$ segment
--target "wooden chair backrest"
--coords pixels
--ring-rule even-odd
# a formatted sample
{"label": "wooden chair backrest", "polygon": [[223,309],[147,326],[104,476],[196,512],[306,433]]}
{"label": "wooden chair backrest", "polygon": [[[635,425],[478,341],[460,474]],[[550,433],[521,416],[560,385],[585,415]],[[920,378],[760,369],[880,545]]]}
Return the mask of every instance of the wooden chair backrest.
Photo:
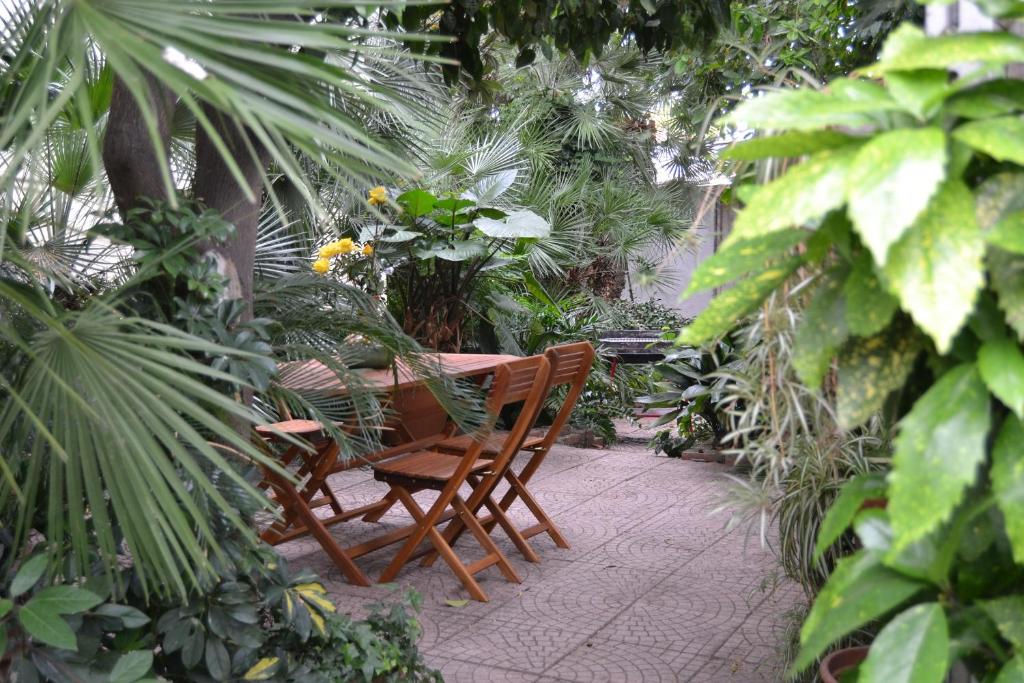
{"label": "wooden chair backrest", "polygon": [[546,434],[540,448],[546,450],[553,445],[571,414],[577,401],[583,390],[596,354],[594,348],[589,342],[584,341],[555,346],[547,349],[544,354],[551,364],[548,392],[555,387],[566,384],[571,385],[565,398]]}
{"label": "wooden chair backrest", "polygon": [[[492,385],[488,396],[487,405],[489,424],[493,423],[502,408],[510,404],[522,402],[521,410],[500,451],[494,460],[494,470],[501,470],[519,450],[540,414],[550,384],[551,364],[545,355],[536,355],[500,365],[496,368]],[[490,430],[485,434],[473,437],[485,439]]]}

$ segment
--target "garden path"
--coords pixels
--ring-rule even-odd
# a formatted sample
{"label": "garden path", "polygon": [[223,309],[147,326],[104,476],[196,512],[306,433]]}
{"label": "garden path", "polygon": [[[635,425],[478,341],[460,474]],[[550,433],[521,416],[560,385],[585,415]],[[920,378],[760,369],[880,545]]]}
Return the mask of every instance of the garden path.
{"label": "garden path", "polygon": [[[604,451],[556,446],[529,487],[560,526],[573,548],[560,550],[545,536],[531,539],[543,560],[539,566],[524,562],[499,531],[494,534],[524,581],[518,585],[506,582],[494,567],[476,576],[491,599],[488,603],[469,601],[458,581],[440,560],[432,567],[409,566],[399,575],[399,584],[417,589],[423,595],[421,648],[428,663],[441,670],[446,681],[737,682],[782,680],[778,662],[788,614],[800,601],[800,590],[781,578],[774,557],[742,528],[726,533],[724,515],[710,516],[721,494],[723,465],[658,458],[640,445],[621,444]],[[297,569],[308,567],[321,575],[338,609],[362,617],[368,603],[395,595],[387,585],[362,588],[348,585],[312,539],[301,539],[278,547]],[[344,505],[371,502],[386,490],[368,471],[352,470],[331,479]],[[334,527],[333,533],[347,545],[409,522],[403,510],[395,508],[376,525],[356,521]],[[378,575],[394,551],[387,549],[358,560],[371,577]],[[475,544],[467,536],[456,548],[471,560]],[[514,506],[512,515],[525,525],[527,512]]]}

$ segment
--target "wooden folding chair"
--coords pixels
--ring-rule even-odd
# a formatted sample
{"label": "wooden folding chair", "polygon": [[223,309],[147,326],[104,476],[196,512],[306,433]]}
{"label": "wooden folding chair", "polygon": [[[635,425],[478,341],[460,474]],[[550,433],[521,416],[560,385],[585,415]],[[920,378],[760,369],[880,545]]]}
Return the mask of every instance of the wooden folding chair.
{"label": "wooden folding chair", "polygon": [[[488,509],[499,508],[502,514],[501,518],[494,515],[481,523],[489,533],[496,523],[500,523],[505,513],[517,498],[521,499],[537,521],[533,526],[517,530],[517,537],[512,539],[526,560],[539,563],[539,558],[529,546],[522,547],[519,539],[527,539],[542,533],[548,533],[557,546],[566,549],[570,546],[555,524],[525,486],[539,468],[564,427],[583,389],[595,356],[594,348],[588,341],[550,347],[544,354],[552,366],[545,395],[557,386],[568,385],[567,394],[552,423],[543,436],[526,438],[520,448],[533,454],[518,475],[509,466],[503,474],[510,488],[496,505],[488,498],[483,503]],[[439,442],[435,448],[453,453],[466,453],[468,435],[461,435]],[[504,437],[501,432],[494,432],[481,449],[481,457],[494,457],[495,449]],[[462,532],[456,519],[444,533],[453,544]],[[437,556],[432,554],[425,558],[423,564],[430,565]]]}
{"label": "wooden folding chair", "polygon": [[[486,568],[495,564],[509,581],[520,583],[518,575],[477,519],[476,512],[484,500],[464,500],[458,491],[472,474],[487,481],[502,477],[512,457],[520,448],[540,409],[547,389],[551,363],[542,355],[497,366],[486,404],[487,420],[484,426],[473,435],[466,451],[460,455],[431,451],[417,451],[373,466],[375,478],[390,485],[392,495],[406,507],[417,526],[380,577],[380,582],[390,582],[413,557],[422,541],[428,539],[436,552],[444,559],[475,600],[487,601],[486,595],[473,576]],[[464,564],[435,525],[441,522],[449,506],[487,553],[485,557],[468,565]],[[504,406],[523,401],[523,408],[502,449],[490,459],[480,457],[499,413]],[[424,511],[413,497],[413,493],[428,489],[439,490],[439,495],[428,511]],[[514,526],[506,518],[503,511],[495,505],[491,511],[494,520],[513,536],[518,536]]]}

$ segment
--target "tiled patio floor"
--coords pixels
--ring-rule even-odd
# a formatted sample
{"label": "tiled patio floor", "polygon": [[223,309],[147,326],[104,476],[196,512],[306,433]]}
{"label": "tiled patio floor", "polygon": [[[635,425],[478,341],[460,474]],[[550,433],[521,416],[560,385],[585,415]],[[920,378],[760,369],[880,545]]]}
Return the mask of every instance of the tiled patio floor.
{"label": "tiled patio floor", "polygon": [[[421,647],[429,663],[442,671],[446,681],[781,681],[777,663],[786,614],[801,598],[795,586],[777,584],[778,570],[771,554],[740,530],[724,533],[724,517],[707,514],[717,505],[723,465],[657,458],[641,446],[625,445],[606,450],[586,450],[557,446],[529,487],[560,526],[573,548],[559,550],[546,535],[532,540],[543,560],[539,566],[525,562],[498,530],[494,535],[522,577],[522,584],[508,583],[494,567],[476,576],[491,600],[452,607],[445,602],[468,597],[450,570],[440,560],[432,567],[409,566],[399,575],[399,584],[415,587],[423,596]],[[347,584],[312,539],[302,539],[278,547],[297,569],[308,566],[322,575],[338,608],[361,617],[367,603],[392,595],[390,587],[359,588]],[[371,503],[386,490],[368,471],[355,470],[332,478],[343,504]],[[333,533],[347,545],[409,522],[403,510],[395,508],[378,525],[357,521],[334,527]],[[395,550],[394,546],[357,561],[373,577],[378,576]],[[467,535],[456,548],[468,560],[480,552]],[[514,517],[525,523],[527,511],[513,507]]]}

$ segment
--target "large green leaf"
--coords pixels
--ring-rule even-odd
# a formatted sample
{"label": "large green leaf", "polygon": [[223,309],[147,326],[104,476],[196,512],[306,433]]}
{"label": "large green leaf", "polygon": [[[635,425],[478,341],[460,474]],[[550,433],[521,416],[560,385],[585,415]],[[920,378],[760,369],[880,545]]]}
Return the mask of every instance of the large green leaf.
{"label": "large green leaf", "polygon": [[423,190],[416,189],[405,192],[398,196],[395,200],[405,211],[411,217],[416,218],[430,213],[434,208],[437,198],[432,194]]}
{"label": "large green leaf", "polygon": [[977,223],[983,231],[988,231],[1004,219],[1019,211],[1024,211],[1024,173],[999,173],[988,178],[974,189],[976,215]]}
{"label": "large green leaf", "polygon": [[102,602],[102,598],[91,591],[73,586],[61,585],[47,587],[34,596],[30,602],[40,608],[60,614],[76,614],[91,609]]}
{"label": "large green leaf", "polygon": [[902,422],[896,442],[890,481],[889,511],[895,536],[894,547],[899,550],[936,529],[950,517],[962,498],[965,490],[975,481],[979,466],[985,459],[985,442],[990,425],[988,392],[974,364],[963,364],[945,373],[916,403]]}
{"label": "large green leaf", "polygon": [[1024,94],[1017,79],[998,79],[986,81],[971,88],[961,91],[945,102],[944,111],[957,117],[970,118],[987,118],[1006,114],[1024,109]]}
{"label": "large green leaf", "polygon": [[813,291],[811,303],[807,307],[795,336],[792,359],[793,366],[800,380],[808,386],[815,388],[820,386],[836,352],[848,336],[846,320],[846,304],[843,295],[843,284],[846,272],[845,268],[834,268],[824,275],[822,280]]}
{"label": "large green leaf", "polygon": [[892,610],[923,589],[926,584],[908,578],[883,566],[875,553],[862,551],[839,560],[828,581],[816,598],[802,627],[800,636],[801,648],[793,666],[795,670],[802,670],[815,661],[834,641]]}
{"label": "large green leaf", "polygon": [[727,149],[722,155],[723,159],[746,160],[754,160],[771,157],[792,157],[801,156],[857,142],[858,138],[832,130],[816,130],[812,131],[792,131],[772,136],[758,137],[738,143]]}
{"label": "large green leaf", "polygon": [[22,564],[11,583],[8,592],[11,597],[17,597],[25,593],[36,584],[43,575],[47,568],[48,564],[48,557],[44,554],[38,554]]}
{"label": "large green leaf", "polygon": [[1015,116],[1006,116],[965,123],[954,130],[952,135],[956,139],[1000,161],[1011,161],[1017,164],[1024,164],[1024,121]]}
{"label": "large green leaf", "polygon": [[973,199],[970,191],[961,181],[951,181],[943,184],[925,211],[909,230],[891,249],[884,271],[890,289],[919,326],[932,337],[940,353],[948,352],[952,340],[972,311],[979,292],[984,285],[983,260],[985,243],[976,223]]}
{"label": "large green leaf", "polygon": [[858,681],[862,683],[940,683],[944,680],[949,663],[948,651],[949,643],[948,623],[942,605],[933,602],[914,606],[899,614],[882,629],[872,643],[868,656],[861,666]]}
{"label": "large green leaf", "polygon": [[930,127],[918,129],[899,129],[877,135],[871,141],[860,148],[846,175],[845,190],[848,201],[848,212],[855,228],[879,265],[885,263],[888,250],[923,211],[945,176],[947,157],[945,133],[939,128]]}
{"label": "large green leaf", "polygon": [[870,253],[863,251],[854,259],[850,274],[845,283],[843,292],[846,300],[846,321],[851,334],[864,337],[874,336],[888,325],[898,306],[897,300],[884,289],[877,275],[875,266]]}
{"label": "large green leaf", "polygon": [[831,84],[826,92],[807,88],[781,91],[745,100],[725,120],[746,128],[808,131],[829,126],[843,126],[856,127],[871,124],[879,114],[900,109],[900,105],[888,95],[883,88],[872,83],[839,78]]}
{"label": "large green leaf", "polygon": [[786,229],[734,243],[720,249],[710,257],[702,261],[694,271],[684,296],[725,284],[749,272],[763,270],[770,266],[771,261],[786,255],[790,249],[807,237],[811,233],[801,229]]}
{"label": "large green leaf", "polygon": [[1019,594],[1000,597],[996,599],[984,601],[980,604],[996,625],[1001,635],[1019,651],[1024,651],[1024,595]]}
{"label": "large green leaf", "polygon": [[741,211],[725,244],[729,245],[786,228],[799,227],[812,220],[820,217],[843,204],[847,173],[858,148],[853,146],[819,152],[800,164],[790,169],[781,177],[759,188],[745,208]]}
{"label": "large green leaf", "polygon": [[851,340],[839,354],[838,381],[836,400],[837,414],[840,425],[846,428],[852,428],[861,424],[879,410],[890,393],[903,385],[912,368],[914,359],[921,350],[921,339],[912,333],[912,327],[897,321],[881,333],[871,337]]}
{"label": "large green leaf", "polygon": [[110,674],[109,683],[134,683],[147,675],[152,667],[153,655],[151,651],[126,652],[119,658]]}
{"label": "large green leaf", "polygon": [[75,650],[77,645],[75,634],[65,620],[50,605],[40,604],[34,604],[30,600],[18,611],[18,619],[22,626],[35,640],[54,647],[70,650]]}
{"label": "large green leaf", "polygon": [[415,251],[417,258],[426,259],[435,257],[450,261],[456,262],[483,257],[487,252],[485,244],[478,240],[455,241],[449,244],[438,244],[426,249],[420,249]]}
{"label": "large green leaf", "polygon": [[720,336],[729,330],[743,317],[751,312],[797,268],[801,261],[797,256],[742,281],[716,296],[698,318],[682,329],[678,337],[679,342],[696,346]]}
{"label": "large green leaf", "polygon": [[883,475],[873,472],[859,475],[845,483],[823,519],[819,528],[815,549],[815,557],[819,557],[840,538],[850,525],[865,501],[874,498],[884,498],[886,487]]}
{"label": "large green leaf", "polygon": [[997,249],[989,251],[986,258],[989,274],[989,282],[997,294],[999,307],[1005,315],[1007,322],[1017,334],[1019,340],[1024,341],[1024,256],[1013,254]]}
{"label": "large green leaf", "polygon": [[551,226],[547,220],[530,210],[522,210],[509,213],[503,220],[496,220],[484,217],[475,219],[473,223],[475,227],[485,234],[491,237],[506,239],[531,238],[543,238],[549,236],[551,231]]}
{"label": "large green leaf", "polygon": [[[905,71],[923,69],[948,69],[975,62],[996,65],[1024,61],[1024,39],[1008,33],[993,32],[983,33],[962,33],[950,35],[926,37],[921,30],[906,24],[889,38],[878,62],[865,70],[871,73],[877,74],[893,71]],[[916,31],[916,35],[911,35],[911,31]]]}
{"label": "large green leaf", "polygon": [[987,243],[1009,252],[1024,255],[1024,211],[1016,211],[1006,216],[985,232],[985,239]]}
{"label": "large green leaf", "polygon": [[1020,418],[1024,420],[1024,354],[1018,344],[1008,338],[998,338],[985,341],[978,352],[978,366],[982,377],[992,393]]}
{"label": "large green leaf", "polygon": [[886,79],[889,93],[909,111],[922,120],[929,118],[941,103],[944,98],[951,90],[948,74],[945,70],[932,70],[928,69],[908,72],[894,72],[889,74]]}
{"label": "large green leaf", "polygon": [[1024,566],[1024,423],[1012,414],[1005,419],[993,448],[991,474],[992,486],[997,503],[1003,514],[1006,532],[1011,544],[1015,561]]}
{"label": "large green leaf", "polygon": [[992,683],[1019,683],[1024,680],[1024,653],[1019,653],[1006,663]]}

